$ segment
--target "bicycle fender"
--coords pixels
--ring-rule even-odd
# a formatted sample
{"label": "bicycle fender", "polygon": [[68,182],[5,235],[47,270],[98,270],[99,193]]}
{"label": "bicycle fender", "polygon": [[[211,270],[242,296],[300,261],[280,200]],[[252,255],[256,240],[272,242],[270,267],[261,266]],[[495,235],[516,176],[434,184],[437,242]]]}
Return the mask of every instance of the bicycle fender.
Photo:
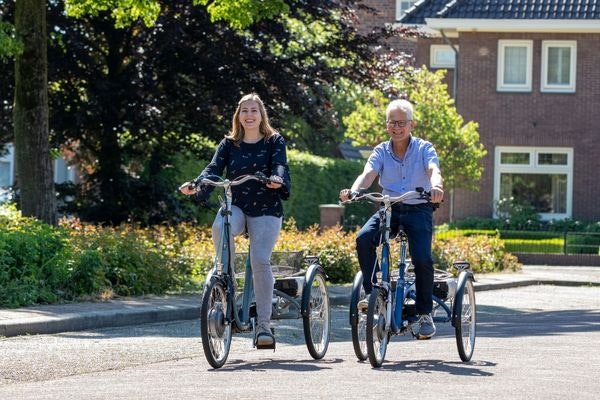
{"label": "bicycle fender", "polygon": [[[470,279],[474,281],[474,277],[472,272],[468,270],[462,270],[457,279],[457,288],[453,303],[452,316],[451,322],[453,327],[455,327],[457,323],[456,318],[458,307],[462,307],[462,300],[465,288],[466,281]],[[458,298],[461,301],[457,301]],[[457,322],[460,324],[460,321]]]}
{"label": "bicycle fender", "polygon": [[303,286],[301,308],[301,316],[308,316],[308,310],[305,304],[308,304],[308,300],[310,296],[310,286],[309,282],[312,282],[316,274],[320,272],[326,277],[327,277],[325,273],[323,268],[318,264],[311,264],[308,269],[305,275],[305,280]]}
{"label": "bicycle fender", "polygon": [[356,324],[358,320],[358,316],[357,303],[358,303],[363,279],[362,275],[362,271],[358,271],[355,276],[353,283],[351,295],[350,308],[349,317],[349,321],[351,325]]}

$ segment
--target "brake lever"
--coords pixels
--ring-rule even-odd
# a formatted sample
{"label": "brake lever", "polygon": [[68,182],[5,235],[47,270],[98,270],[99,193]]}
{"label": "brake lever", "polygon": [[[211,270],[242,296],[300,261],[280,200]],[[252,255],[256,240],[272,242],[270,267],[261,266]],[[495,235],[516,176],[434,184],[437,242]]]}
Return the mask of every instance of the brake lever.
{"label": "brake lever", "polygon": [[260,182],[266,184],[271,183],[271,180],[262,172],[259,171],[254,174],[257,178],[258,178]]}

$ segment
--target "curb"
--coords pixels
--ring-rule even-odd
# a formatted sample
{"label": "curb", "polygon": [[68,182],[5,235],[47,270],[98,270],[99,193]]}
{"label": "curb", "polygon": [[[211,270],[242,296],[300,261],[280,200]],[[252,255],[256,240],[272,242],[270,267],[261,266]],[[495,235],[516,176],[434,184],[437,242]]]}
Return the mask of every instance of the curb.
{"label": "curb", "polygon": [[56,317],[45,317],[25,318],[7,323],[0,323],[0,337],[7,337],[36,334],[52,334],[64,332],[77,331],[108,327],[113,327],[179,320],[195,319],[200,317],[200,306],[152,306],[154,307],[138,308],[134,310],[115,310],[80,313],[71,313]]}
{"label": "curb", "polygon": [[[200,318],[200,305],[195,302],[185,301],[178,301],[170,303],[156,304],[136,307],[95,311],[73,312],[60,315],[30,317],[10,320],[0,321],[0,337],[10,337],[23,335],[44,334],[52,334],[66,332],[151,323],[196,319]],[[600,282],[540,279],[488,283],[475,283],[475,291],[486,291],[519,287],[537,285],[574,286],[600,286]],[[352,286],[338,286],[330,289],[329,299],[332,306],[347,306],[350,302]]]}

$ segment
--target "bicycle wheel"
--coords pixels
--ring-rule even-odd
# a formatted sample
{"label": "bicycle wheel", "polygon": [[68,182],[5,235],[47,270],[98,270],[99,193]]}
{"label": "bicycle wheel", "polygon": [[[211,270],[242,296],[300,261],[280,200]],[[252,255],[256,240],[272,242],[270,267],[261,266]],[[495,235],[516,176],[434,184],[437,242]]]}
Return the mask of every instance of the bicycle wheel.
{"label": "bicycle wheel", "polygon": [[457,292],[453,309],[453,319],[458,352],[462,361],[466,362],[470,360],[473,354],[474,350],[476,334],[476,305],[473,281],[471,276],[465,275],[462,280],[459,276],[459,285]]}
{"label": "bicycle wheel", "polygon": [[323,358],[328,348],[330,337],[330,321],[331,317],[329,296],[324,273],[320,271],[320,268],[314,266],[306,273],[306,279],[303,290],[301,307],[305,340],[309,353],[315,359],[319,359]]}
{"label": "bicycle wheel", "polygon": [[203,349],[207,360],[213,368],[219,368],[223,366],[228,356],[230,350],[232,335],[232,331],[231,324],[226,323],[226,312],[228,303],[227,292],[223,281],[215,278],[212,278],[206,287],[203,295],[201,307],[201,323],[200,327]]}
{"label": "bicycle wheel", "polygon": [[366,328],[367,349],[369,361],[373,367],[380,367],[384,360],[390,336],[389,331],[385,329],[386,323],[386,316],[387,306],[384,291],[374,288],[370,296],[367,315]]}
{"label": "bicycle wheel", "polygon": [[355,276],[353,284],[351,299],[349,310],[350,316],[350,322],[352,337],[352,341],[355,354],[360,361],[364,361],[368,358],[366,338],[366,321],[367,317],[364,312],[359,312],[357,306],[359,301],[366,297],[362,284],[363,279],[361,270]]}

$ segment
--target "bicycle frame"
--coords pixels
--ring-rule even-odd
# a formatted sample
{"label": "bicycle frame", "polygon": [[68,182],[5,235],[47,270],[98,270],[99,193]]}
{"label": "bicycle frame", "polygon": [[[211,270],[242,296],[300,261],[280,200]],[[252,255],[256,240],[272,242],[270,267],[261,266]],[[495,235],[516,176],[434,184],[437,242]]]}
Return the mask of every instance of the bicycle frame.
{"label": "bicycle frame", "polygon": [[[402,227],[399,228],[398,236],[400,244],[400,255],[398,261],[398,276],[394,290],[392,283],[390,255],[390,239],[392,204],[397,201],[401,201],[418,192],[413,192],[399,198],[392,198],[387,195],[374,196],[369,194],[365,195],[368,200],[380,202],[379,213],[380,244],[379,265],[380,270],[376,276],[375,286],[383,289],[386,296],[387,310],[385,330],[397,334],[404,332],[416,320],[404,319],[403,314],[405,299],[410,298],[416,301],[416,296],[414,287],[415,283],[414,279],[406,279],[406,274],[408,267],[406,260],[408,245],[408,239]],[[445,301],[433,295],[433,301],[437,307],[441,307],[445,315],[432,317],[435,322],[450,322],[452,315],[452,311]]]}
{"label": "bicycle frame", "polygon": [[[230,239],[231,225],[230,218],[232,214],[232,192],[231,187],[235,183],[227,179],[218,183],[205,178],[200,183],[223,187],[226,198],[221,201],[221,207],[220,212],[223,217],[221,233],[219,240],[219,251],[216,252],[213,267],[207,276],[206,281],[207,283],[214,275],[226,281],[227,297],[233,301],[228,301],[228,308],[226,311],[226,318],[228,318],[230,323],[234,321],[238,329],[246,331],[251,329],[250,310],[250,304],[253,294],[253,283],[249,261],[245,274],[245,284],[241,310],[241,317],[238,311],[235,296],[236,287],[235,272],[235,254],[232,254],[232,249],[230,245]],[[239,184],[245,181],[245,180],[235,182]],[[258,179],[254,177],[250,179]]]}

